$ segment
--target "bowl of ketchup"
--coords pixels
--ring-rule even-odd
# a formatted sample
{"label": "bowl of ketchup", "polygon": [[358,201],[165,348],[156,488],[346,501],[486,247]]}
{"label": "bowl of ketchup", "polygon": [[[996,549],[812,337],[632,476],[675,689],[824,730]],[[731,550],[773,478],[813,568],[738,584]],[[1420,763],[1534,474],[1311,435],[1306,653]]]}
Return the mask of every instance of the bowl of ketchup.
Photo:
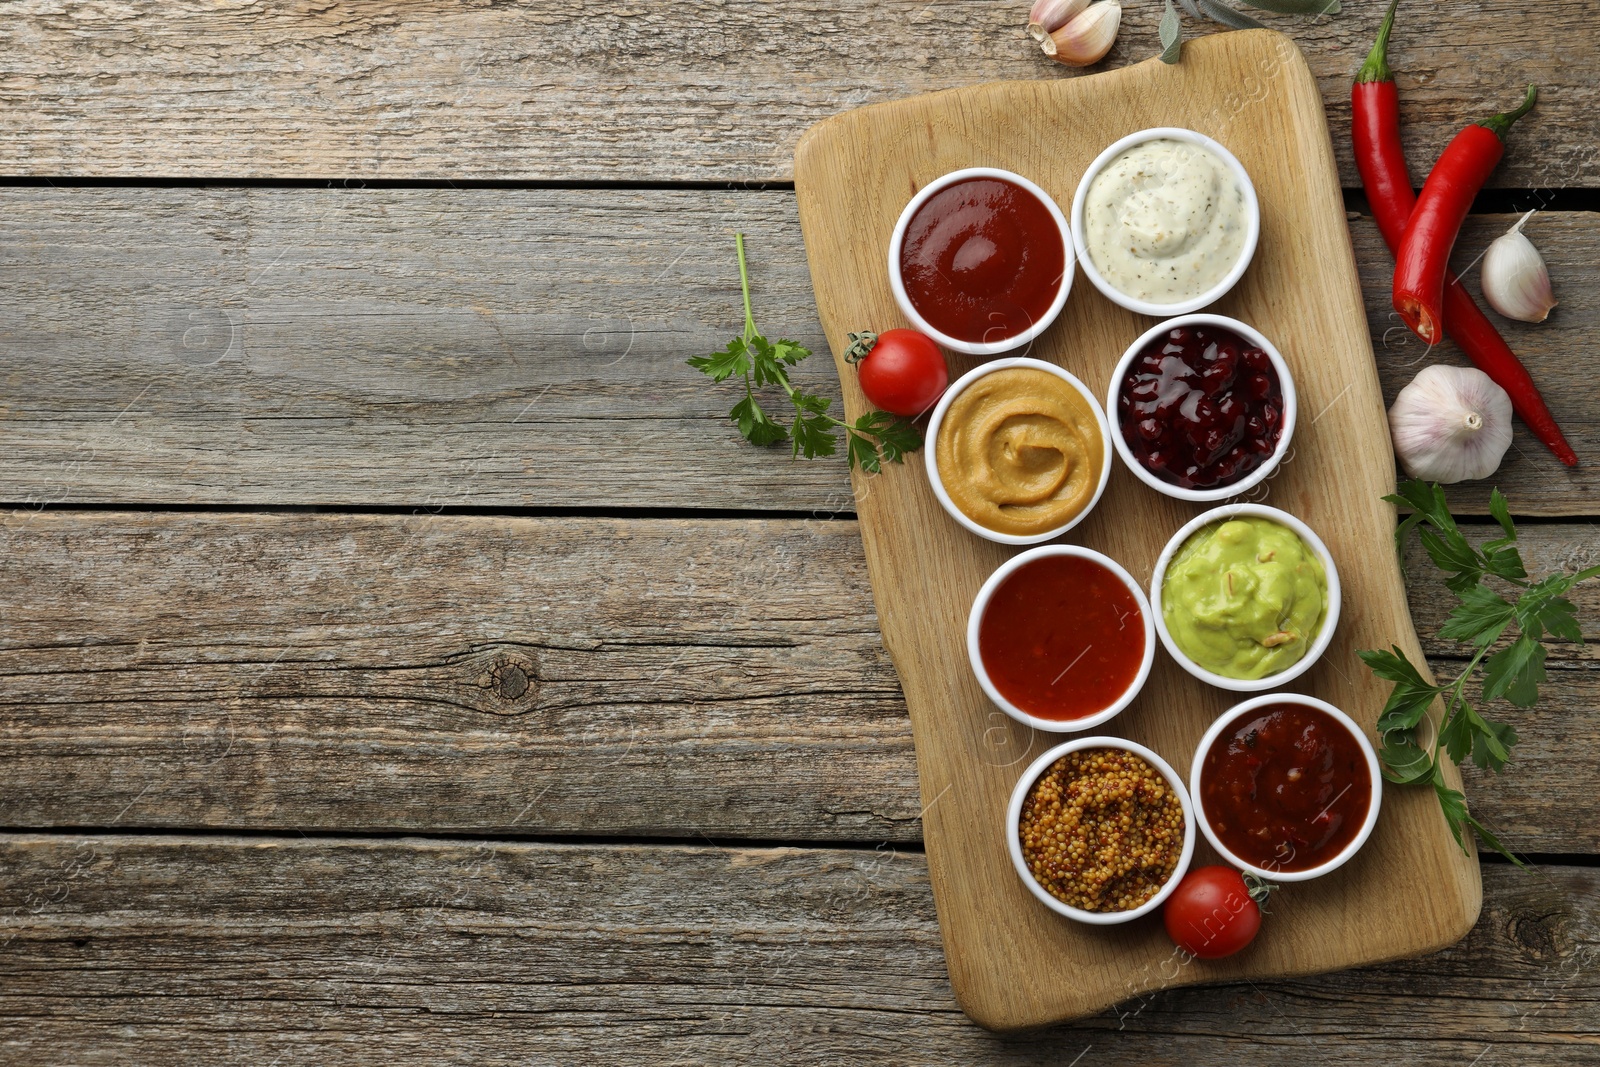
{"label": "bowl of ketchup", "polygon": [[1151,608],[1140,586],[1120,564],[1101,553],[1073,545],[1046,545],[1021,553],[996,569],[977,594],[969,617],[967,643],[970,662],[979,683],[996,706],[1021,723],[1040,730],[1059,733],[1080,731],[1102,724],[1128,706],[1146,682],[1152,666],[1156,639]]}
{"label": "bowl of ketchup", "polygon": [[1214,722],[1198,744],[1190,776],[1190,792],[1200,830],[1225,861],[1270,881],[1305,881],[1328,873],[1345,864],[1364,845],[1377,821],[1383,784],[1375,751],[1360,727],[1343,712],[1327,702],[1307,696],[1281,693],[1260,696],[1235,705]]}
{"label": "bowl of ketchup", "polygon": [[967,168],[943,175],[920,190],[901,212],[888,249],[888,271],[897,305],[911,324],[942,346],[969,355],[993,355],[1021,347],[1040,335],[1057,318],[1070,292],[1074,262],[1069,224],[1056,202],[1038,185],[1016,173],[994,168]]}

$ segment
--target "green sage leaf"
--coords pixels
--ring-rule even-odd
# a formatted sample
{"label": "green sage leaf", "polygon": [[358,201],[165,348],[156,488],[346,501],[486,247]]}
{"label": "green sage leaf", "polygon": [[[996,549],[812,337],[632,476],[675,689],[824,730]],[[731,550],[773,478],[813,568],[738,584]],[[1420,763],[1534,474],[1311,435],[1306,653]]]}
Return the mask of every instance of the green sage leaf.
{"label": "green sage leaf", "polygon": [[1249,7],[1281,14],[1334,14],[1341,10],[1340,0],[1241,0]]}
{"label": "green sage leaf", "polygon": [[1182,34],[1181,20],[1172,0],[1165,0],[1165,9],[1158,28],[1159,38],[1163,48],[1159,58],[1165,63],[1174,65],[1180,61]]}
{"label": "green sage leaf", "polygon": [[1202,12],[1212,20],[1235,29],[1265,28],[1263,23],[1248,15],[1238,11],[1219,0],[1197,0]]}

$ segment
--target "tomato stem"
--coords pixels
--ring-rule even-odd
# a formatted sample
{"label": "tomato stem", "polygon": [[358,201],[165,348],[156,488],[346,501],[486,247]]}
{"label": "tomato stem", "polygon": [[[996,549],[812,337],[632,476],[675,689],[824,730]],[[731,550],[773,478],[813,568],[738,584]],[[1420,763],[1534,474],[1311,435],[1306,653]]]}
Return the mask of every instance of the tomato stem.
{"label": "tomato stem", "polygon": [[1241,876],[1246,886],[1248,897],[1257,904],[1263,914],[1267,913],[1266,903],[1271,894],[1279,889],[1279,885],[1270,882],[1251,872],[1242,872]]}
{"label": "tomato stem", "polygon": [[870,331],[848,333],[850,343],[845,351],[844,357],[848,363],[855,364],[866,358],[878,341],[878,334]]}

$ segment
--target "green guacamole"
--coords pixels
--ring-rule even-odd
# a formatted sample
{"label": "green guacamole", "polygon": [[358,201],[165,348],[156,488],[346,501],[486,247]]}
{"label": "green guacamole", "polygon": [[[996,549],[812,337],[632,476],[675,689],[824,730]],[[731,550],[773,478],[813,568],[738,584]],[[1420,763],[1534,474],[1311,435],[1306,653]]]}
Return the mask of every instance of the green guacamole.
{"label": "green guacamole", "polygon": [[1162,611],[1165,624],[1176,645],[1195,663],[1221,676],[1238,679],[1258,679],[1283,671],[1303,658],[1320,631],[1327,613],[1327,577],[1321,561],[1294,531],[1270,519],[1241,516],[1202,528],[1186,540],[1169,564],[1162,587]]}

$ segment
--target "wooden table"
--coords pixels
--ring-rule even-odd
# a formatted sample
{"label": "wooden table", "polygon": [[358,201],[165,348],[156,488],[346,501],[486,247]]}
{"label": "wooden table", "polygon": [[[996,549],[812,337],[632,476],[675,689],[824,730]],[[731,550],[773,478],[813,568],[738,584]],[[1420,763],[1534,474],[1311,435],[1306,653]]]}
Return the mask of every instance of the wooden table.
{"label": "wooden table", "polygon": [[[1120,1008],[1072,1027],[1002,1039],[969,1024],[950,998],[922,851],[913,753],[895,674],[880,644],[843,465],[751,450],[723,422],[729,398],[682,364],[739,328],[732,230],[748,234],[758,318],[767,329],[822,348],[796,217],[789,156],[804,127],[841,108],[984,79],[1062,77],[1021,40],[1022,1],[812,0],[783,4],[194,3],[16,1],[0,24],[0,578],[0,1063],[314,1062],[1264,1064],[1316,1054],[1323,1063],[1600,1063],[1600,645],[1562,646],[1538,711],[1495,708],[1524,738],[1507,776],[1467,776],[1477,813],[1538,863],[1526,875],[1484,856],[1484,915],[1468,939],[1440,956],[1303,980],[1161,991],[1155,977]],[[1462,239],[1461,266],[1527,207],[1563,302],[1548,324],[1507,329],[1589,467],[1565,471],[1522,431],[1500,474],[1539,570],[1600,562],[1600,412],[1593,399],[1600,330],[1600,96],[1591,61],[1600,45],[1594,0],[1542,0],[1530,7],[1407,4],[1394,47],[1415,174],[1462,123],[1508,106],[1528,79],[1546,88]],[[1387,311],[1388,264],[1348,161],[1347,84],[1374,32],[1379,4],[1354,3],[1333,19],[1267,19],[1299,40],[1325,88],[1380,368],[1390,396],[1427,361],[1463,362],[1453,347],[1424,354]],[[1418,557],[1411,606],[1439,669],[1460,666],[1436,634],[1450,599]],[[1159,4],[1129,5],[1113,65],[1152,55]],[[1587,631],[1600,634],[1600,590],[1577,596]],[[1457,510],[1482,516],[1486,485],[1453,492]]]}

